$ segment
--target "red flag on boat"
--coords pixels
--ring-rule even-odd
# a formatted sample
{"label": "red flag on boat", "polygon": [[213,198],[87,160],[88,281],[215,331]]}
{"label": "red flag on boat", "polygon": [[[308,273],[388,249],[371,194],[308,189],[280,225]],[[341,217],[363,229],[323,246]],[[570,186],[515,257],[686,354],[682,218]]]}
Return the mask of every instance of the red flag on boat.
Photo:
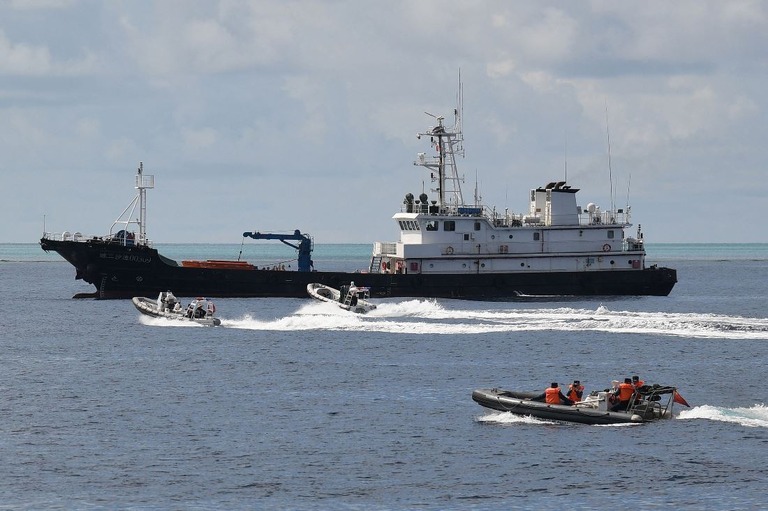
{"label": "red flag on boat", "polygon": [[690,406],[684,398],[675,390],[673,400],[677,403],[683,405],[687,407],[691,407]]}

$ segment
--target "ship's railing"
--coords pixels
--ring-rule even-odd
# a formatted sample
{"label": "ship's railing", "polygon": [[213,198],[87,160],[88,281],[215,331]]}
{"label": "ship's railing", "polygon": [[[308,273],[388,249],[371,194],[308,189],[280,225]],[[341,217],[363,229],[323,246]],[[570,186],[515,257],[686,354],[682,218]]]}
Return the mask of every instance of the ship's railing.
{"label": "ship's railing", "polygon": [[629,211],[621,208],[614,211],[598,211],[591,213],[587,211],[583,211],[579,216],[579,221],[580,225],[626,225],[631,223],[631,216]]}
{"label": "ship's railing", "polygon": [[[473,217],[485,217],[496,227],[546,226],[544,215],[517,214],[506,211],[500,212],[493,208],[481,205],[465,205],[459,206],[451,204],[439,206],[434,204],[422,203],[409,205],[401,205],[400,212]],[[579,211],[578,216],[579,225],[585,226],[608,225],[624,226],[631,223],[629,211],[621,208],[614,211]]]}
{"label": "ship's railing", "polygon": [[379,256],[383,255],[390,256],[396,256],[396,242],[374,242],[373,246],[373,250],[372,254],[375,256]]}
{"label": "ship's railing", "polygon": [[[89,242],[96,241],[102,243],[112,244],[126,246],[132,246],[137,244],[134,238],[130,236],[106,235],[107,236],[84,235],[78,231],[74,232],[66,231],[59,233],[45,232],[42,237],[47,240],[56,241]],[[152,246],[151,240],[145,240],[143,244],[148,246]]]}
{"label": "ship's railing", "polygon": [[630,238],[629,237],[624,240],[622,251],[639,251],[644,249],[644,243],[642,239]]}

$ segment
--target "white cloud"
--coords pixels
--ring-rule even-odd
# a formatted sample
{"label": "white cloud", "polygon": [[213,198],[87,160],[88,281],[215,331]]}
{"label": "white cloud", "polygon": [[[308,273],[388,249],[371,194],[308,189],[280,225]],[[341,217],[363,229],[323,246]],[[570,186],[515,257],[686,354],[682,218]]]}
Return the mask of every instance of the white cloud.
{"label": "white cloud", "polygon": [[4,32],[0,31],[0,74],[21,75],[41,75],[48,74],[52,69],[51,57],[48,48],[41,46],[35,46],[23,43],[13,43],[6,36]]}
{"label": "white cloud", "polygon": [[[393,237],[390,216],[405,191],[420,191],[424,177],[411,165],[416,152],[424,150],[414,135],[432,122],[423,111],[452,116],[459,67],[464,78],[466,157],[461,163],[467,176],[478,173],[487,201],[523,209],[526,191],[562,173],[565,139],[567,143],[569,176],[585,195],[604,193],[607,106],[615,171],[632,176],[633,196],[641,201],[665,201],[665,219],[645,221],[640,206],[633,209],[652,241],[676,241],[681,228],[667,219],[685,214],[683,187],[709,203],[739,202],[745,215],[759,216],[768,191],[760,178],[767,155],[762,133],[766,107],[768,5],[754,1],[529,2],[439,0],[378,2],[289,0],[285,1],[133,0],[129,2],[7,2],[0,4],[0,150],[19,172],[13,185],[22,191],[58,168],[77,168],[88,182],[129,173],[141,159],[158,175],[157,201],[194,201],[206,192],[192,180],[215,169],[221,196],[236,204],[273,202],[279,188],[302,205],[349,187],[364,198],[367,215],[333,227],[308,208],[294,211],[290,223],[314,233],[346,233],[347,239],[316,239],[320,242],[342,241],[365,242]],[[250,214],[209,202],[209,220],[237,232]],[[199,234],[156,223],[161,241],[203,241]],[[50,214],[76,207],[72,192],[47,199]],[[89,218],[113,219],[115,198],[93,205]],[[28,239],[10,220],[0,229],[0,241]],[[750,182],[750,199],[734,190],[733,175]],[[711,235],[751,240],[746,228]],[[19,214],[10,204],[1,206],[3,219]],[[312,190],[280,182],[289,175]],[[112,191],[124,181],[108,180]],[[169,209],[186,210],[180,202]],[[163,187],[174,181],[173,193]]]}
{"label": "white cloud", "polygon": [[62,76],[70,76],[88,74],[94,71],[100,61],[95,53],[87,52],[79,59],[58,62],[54,60],[48,47],[43,45],[34,45],[22,42],[12,42],[7,36],[4,31],[0,29],[0,75],[23,76],[43,76],[47,75]]}

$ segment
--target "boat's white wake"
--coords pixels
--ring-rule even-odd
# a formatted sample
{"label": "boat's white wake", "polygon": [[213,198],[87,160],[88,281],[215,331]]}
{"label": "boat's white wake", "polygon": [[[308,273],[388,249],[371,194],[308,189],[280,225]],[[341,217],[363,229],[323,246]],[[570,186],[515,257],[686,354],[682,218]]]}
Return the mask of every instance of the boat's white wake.
{"label": "boat's white wake", "polygon": [[[693,408],[681,410],[675,416],[675,420],[703,419],[736,424],[747,427],[768,428],[768,407],[763,404],[757,404],[748,408],[724,408],[707,405],[697,406]],[[476,418],[477,422],[505,424],[531,424],[535,425],[558,424],[558,422],[535,418],[530,416],[517,415],[508,412],[490,411],[484,415]],[[605,425],[609,427],[621,427],[630,426],[634,424],[621,424],[617,425]]]}
{"label": "boat's white wake", "polygon": [[139,320],[143,325],[161,327],[201,327],[205,328],[208,326],[193,322],[195,321],[173,319],[169,318],[153,317],[142,314],[138,316]]}
{"label": "boat's white wake", "polygon": [[[490,411],[486,414],[475,419],[479,422],[501,424],[516,424],[539,425],[580,425],[573,423],[554,421],[527,416],[514,414],[509,412],[494,411]],[[631,427],[638,424],[626,423],[618,424],[595,425],[599,427]]]}
{"label": "boat's white wake", "polygon": [[755,427],[768,428],[768,407],[763,404],[757,404],[749,408],[723,408],[707,405],[697,406],[689,410],[684,410],[679,413],[676,419],[705,419],[723,422],[735,423],[747,427]]}
{"label": "boat's white wake", "polygon": [[586,331],[676,336],[693,338],[734,339],[768,339],[768,319],[695,313],[612,311],[602,305],[594,309],[565,307],[547,308],[500,308],[496,302],[486,309],[478,302],[471,302],[476,308],[452,308],[457,302],[442,304],[434,300],[380,301],[376,309],[364,315],[351,313],[328,303],[315,301],[304,304],[290,316],[260,321],[249,315],[239,319],[222,319],[223,325],[236,328],[270,330],[351,330],[391,333],[432,334],[470,334],[556,330],[566,332]]}

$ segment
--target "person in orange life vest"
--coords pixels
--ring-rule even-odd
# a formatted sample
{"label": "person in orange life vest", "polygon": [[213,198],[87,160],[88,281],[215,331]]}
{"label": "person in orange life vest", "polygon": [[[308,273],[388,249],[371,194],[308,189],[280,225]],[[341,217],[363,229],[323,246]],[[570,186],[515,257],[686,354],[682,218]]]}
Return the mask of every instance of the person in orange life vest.
{"label": "person in orange life vest", "polygon": [[623,383],[619,385],[616,396],[618,398],[618,402],[610,411],[625,411],[635,391],[631,378],[625,378]]}
{"label": "person in orange life vest", "polygon": [[569,399],[574,402],[578,402],[582,400],[584,390],[584,386],[580,384],[580,380],[574,380],[574,382],[569,385],[569,390],[566,396]]}
{"label": "person in orange life vest", "polygon": [[544,393],[532,399],[534,400],[547,402],[545,403],[549,404],[554,404],[573,405],[573,402],[564,395],[561,391],[557,382],[552,382],[550,387],[546,389]]}
{"label": "person in orange life vest", "polygon": [[645,382],[642,380],[640,380],[638,375],[634,375],[633,377],[632,375],[632,384],[636,390],[645,385]]}

